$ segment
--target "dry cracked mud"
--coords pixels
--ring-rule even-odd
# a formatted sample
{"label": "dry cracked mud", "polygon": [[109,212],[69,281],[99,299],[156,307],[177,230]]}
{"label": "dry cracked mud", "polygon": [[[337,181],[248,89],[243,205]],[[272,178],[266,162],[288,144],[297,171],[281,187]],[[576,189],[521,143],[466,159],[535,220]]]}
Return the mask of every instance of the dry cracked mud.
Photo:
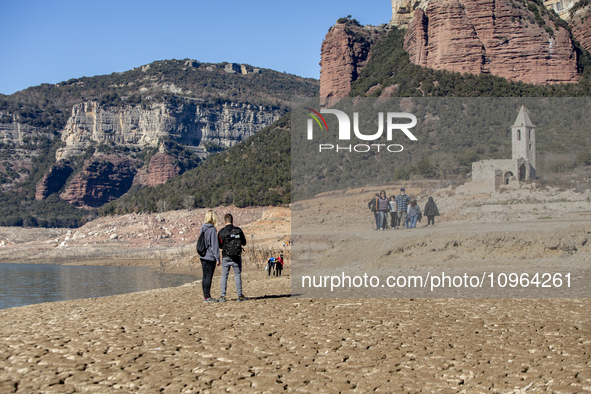
{"label": "dry cracked mud", "polygon": [[[251,271],[244,274],[244,293],[251,297],[249,301],[203,304],[200,282],[177,287],[102,298],[33,305],[0,311],[0,393],[100,393],[295,392],[494,392],[541,392],[570,393],[591,391],[591,300],[582,299],[311,299],[290,297],[290,277],[269,278],[260,272]],[[219,295],[219,281],[215,278],[213,296]],[[227,295],[234,295],[235,291],[231,283]]]}

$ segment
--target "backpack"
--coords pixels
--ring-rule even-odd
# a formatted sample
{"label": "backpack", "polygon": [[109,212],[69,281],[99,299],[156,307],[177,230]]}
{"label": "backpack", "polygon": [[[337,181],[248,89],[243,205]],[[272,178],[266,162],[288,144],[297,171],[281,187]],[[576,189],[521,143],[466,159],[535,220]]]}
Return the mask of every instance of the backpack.
{"label": "backpack", "polygon": [[241,255],[242,251],[242,245],[240,236],[241,232],[240,228],[236,227],[232,227],[228,232],[223,243],[223,250],[226,256],[232,257],[236,257]]}
{"label": "backpack", "polygon": [[204,235],[205,231],[202,231],[198,239],[197,245],[196,248],[198,253],[200,257],[204,257],[206,255],[207,251],[207,247],[205,241],[205,237]]}

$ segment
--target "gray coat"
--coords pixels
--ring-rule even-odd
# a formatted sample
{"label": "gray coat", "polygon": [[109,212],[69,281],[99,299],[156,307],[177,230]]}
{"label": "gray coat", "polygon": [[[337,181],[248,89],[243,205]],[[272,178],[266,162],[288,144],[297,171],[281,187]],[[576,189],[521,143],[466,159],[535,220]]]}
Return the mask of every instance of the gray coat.
{"label": "gray coat", "polygon": [[219,241],[218,238],[217,231],[214,225],[210,223],[206,223],[202,225],[201,230],[203,233],[205,230],[205,243],[207,248],[207,252],[205,256],[200,259],[211,261],[215,261],[219,263],[220,259]]}
{"label": "gray coat", "polygon": [[421,215],[421,211],[419,206],[417,205],[413,206],[408,204],[407,213],[409,217],[413,217],[417,216],[417,217]]}

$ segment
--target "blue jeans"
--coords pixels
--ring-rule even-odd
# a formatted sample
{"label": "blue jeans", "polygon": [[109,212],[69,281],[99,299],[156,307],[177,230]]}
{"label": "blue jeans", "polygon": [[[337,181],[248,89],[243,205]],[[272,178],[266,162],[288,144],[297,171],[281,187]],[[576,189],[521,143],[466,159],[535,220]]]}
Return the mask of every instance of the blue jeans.
{"label": "blue jeans", "polygon": [[418,215],[414,215],[416,216],[411,216],[408,218],[409,224],[408,228],[416,228],[417,218],[418,220]]}
{"label": "blue jeans", "polygon": [[385,228],[387,225],[387,212],[385,211],[380,211],[378,212],[379,216],[379,219],[378,228]]}
{"label": "blue jeans", "polygon": [[241,257],[237,257],[231,258],[226,256],[222,258],[222,266],[221,289],[221,296],[224,297],[226,296],[227,281],[229,272],[232,266],[234,273],[237,296],[240,297],[242,296],[241,268],[242,264]]}

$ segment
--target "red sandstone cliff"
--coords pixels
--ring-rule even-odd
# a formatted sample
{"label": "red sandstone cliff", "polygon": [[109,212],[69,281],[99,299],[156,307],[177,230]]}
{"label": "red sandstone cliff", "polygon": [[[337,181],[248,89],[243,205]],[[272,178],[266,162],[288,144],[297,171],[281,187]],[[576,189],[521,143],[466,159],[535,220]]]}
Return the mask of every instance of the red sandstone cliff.
{"label": "red sandstone cliff", "polygon": [[591,5],[588,5],[576,11],[572,17],[569,23],[573,35],[581,44],[584,49],[591,52]]}
{"label": "red sandstone cliff", "polygon": [[134,179],[134,184],[140,184],[148,186],[154,186],[165,182],[169,179],[178,176],[182,171],[181,167],[175,163],[175,158],[164,153],[156,153],[151,159],[147,168],[147,169],[139,171]]}
{"label": "red sandstone cliff", "polygon": [[78,207],[91,208],[99,207],[107,203],[120,197],[127,192],[132,185],[135,174],[135,169],[128,159],[115,156],[100,156],[85,161],[82,171],[75,176],[60,197],[69,203]]}
{"label": "red sandstone cliff", "polygon": [[320,97],[346,97],[351,89],[351,83],[357,79],[362,69],[369,59],[371,46],[387,33],[386,27],[374,27],[370,26],[362,27],[349,22],[347,23],[338,23],[329,30],[322,44],[320,67]]}
{"label": "red sandstone cliff", "polygon": [[532,12],[519,3],[508,0],[440,0],[429,2],[425,12],[420,9],[415,10],[415,16],[406,34],[404,48],[409,52],[411,61],[416,64],[425,67],[465,73],[490,73],[510,80],[536,84],[577,82],[578,78],[575,51],[567,31],[548,20],[544,26],[552,27],[553,33],[538,25],[534,19]]}
{"label": "red sandstone cliff", "polygon": [[[457,72],[478,74],[483,73],[496,75],[510,80],[536,84],[578,82],[576,53],[568,32],[548,19],[544,19],[544,26],[539,25],[533,13],[523,3],[510,0],[438,0],[428,2],[425,9],[417,8],[405,36],[404,48],[408,51],[412,62],[420,66]],[[352,82],[357,79],[371,54],[371,47],[388,32],[386,28],[364,27],[352,25],[350,21],[343,24],[338,23],[330,29],[322,45],[321,56],[320,97],[345,97],[350,91]],[[591,45],[591,14],[588,9],[579,11],[571,23],[573,33],[587,50]]]}
{"label": "red sandstone cliff", "polygon": [[36,189],[35,198],[37,200],[44,200],[50,195],[60,190],[71,174],[73,170],[69,165],[63,162],[61,162],[49,168],[51,169],[42,178],[37,185]]}

